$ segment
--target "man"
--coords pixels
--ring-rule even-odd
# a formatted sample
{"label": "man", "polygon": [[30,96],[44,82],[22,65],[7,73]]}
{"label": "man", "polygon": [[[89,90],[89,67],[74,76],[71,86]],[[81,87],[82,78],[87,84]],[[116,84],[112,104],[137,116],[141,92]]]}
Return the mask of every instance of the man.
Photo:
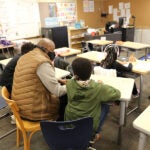
{"label": "man", "polygon": [[54,58],[54,52],[55,46],[54,42],[48,39],[44,38],[43,39],[39,41],[36,48],[24,55],[20,57],[15,70],[11,98],[15,100],[17,103],[20,109],[20,114],[22,118],[35,121],[50,119],[54,120],[58,119],[59,103],[58,97],[59,97],[66,94],[66,85],[61,85],[57,80],[55,77],[55,70],[52,61]]}

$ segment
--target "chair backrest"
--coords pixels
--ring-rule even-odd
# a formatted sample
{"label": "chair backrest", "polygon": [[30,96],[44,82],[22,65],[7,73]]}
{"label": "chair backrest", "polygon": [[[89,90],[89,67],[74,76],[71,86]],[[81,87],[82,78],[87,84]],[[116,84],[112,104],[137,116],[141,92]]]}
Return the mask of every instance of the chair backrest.
{"label": "chair backrest", "polygon": [[83,118],[71,121],[54,122],[52,121],[41,121],[40,126],[41,124],[41,129],[44,137],[47,143],[52,150],[82,150],[86,149],[92,136],[93,124],[93,118],[91,117],[85,117]]}
{"label": "chair backrest", "polygon": [[20,127],[24,132],[24,129],[25,131],[24,126],[22,122],[22,120],[19,113],[19,109],[16,102],[15,101],[10,99],[10,94],[5,86],[3,86],[2,89],[2,96],[11,109],[12,113],[13,111],[13,115],[14,115],[17,122]]}

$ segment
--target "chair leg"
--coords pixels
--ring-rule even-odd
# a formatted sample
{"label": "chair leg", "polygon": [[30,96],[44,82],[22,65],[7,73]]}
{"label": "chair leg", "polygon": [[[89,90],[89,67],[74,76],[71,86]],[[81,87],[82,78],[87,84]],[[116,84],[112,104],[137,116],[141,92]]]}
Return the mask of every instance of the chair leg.
{"label": "chair leg", "polygon": [[24,150],[30,150],[29,140],[28,137],[28,133],[27,132],[23,134],[24,146]]}
{"label": "chair leg", "polygon": [[16,143],[17,141],[16,146],[19,147],[20,146],[20,142],[22,138],[22,134],[20,130],[17,128],[17,136]]}

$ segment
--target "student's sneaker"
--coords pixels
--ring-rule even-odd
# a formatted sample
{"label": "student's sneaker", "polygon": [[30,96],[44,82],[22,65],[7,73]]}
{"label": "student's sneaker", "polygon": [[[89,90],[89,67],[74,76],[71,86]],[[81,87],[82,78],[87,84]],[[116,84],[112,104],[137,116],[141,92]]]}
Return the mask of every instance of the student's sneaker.
{"label": "student's sneaker", "polygon": [[91,139],[89,143],[91,145],[100,140],[101,136],[101,134],[99,133],[97,133],[94,138]]}
{"label": "student's sneaker", "polygon": [[137,90],[138,92],[136,95],[132,95],[133,100],[134,99],[139,97],[140,96],[140,92],[138,88]]}
{"label": "student's sneaker", "polygon": [[11,124],[16,124],[15,116],[13,114],[11,117]]}
{"label": "student's sneaker", "polygon": [[88,146],[88,150],[96,150],[96,149],[90,146],[89,148]]}

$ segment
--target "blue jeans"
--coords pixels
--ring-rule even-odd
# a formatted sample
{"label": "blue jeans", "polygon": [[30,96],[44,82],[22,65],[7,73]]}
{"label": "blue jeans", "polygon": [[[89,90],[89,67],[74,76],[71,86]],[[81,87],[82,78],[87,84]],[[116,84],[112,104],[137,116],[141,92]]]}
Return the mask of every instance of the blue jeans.
{"label": "blue jeans", "polygon": [[97,132],[98,134],[102,129],[102,127],[106,118],[109,111],[110,105],[106,103],[102,103],[101,105],[101,109],[100,122]]}

